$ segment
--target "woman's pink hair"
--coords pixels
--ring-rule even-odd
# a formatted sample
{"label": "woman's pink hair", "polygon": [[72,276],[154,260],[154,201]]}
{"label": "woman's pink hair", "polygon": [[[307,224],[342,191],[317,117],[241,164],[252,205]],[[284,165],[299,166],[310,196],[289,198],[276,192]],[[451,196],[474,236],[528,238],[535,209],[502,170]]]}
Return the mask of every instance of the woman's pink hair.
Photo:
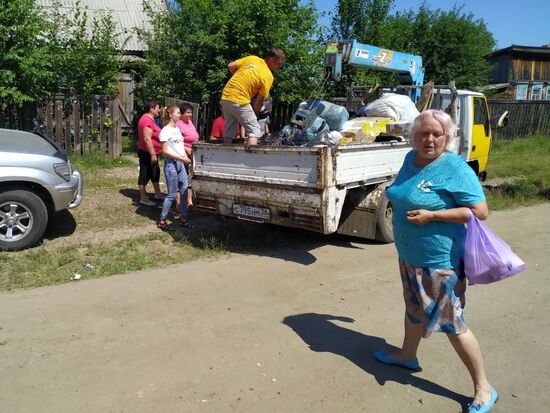
{"label": "woman's pink hair", "polygon": [[444,132],[447,137],[447,147],[451,144],[456,136],[457,132],[457,127],[452,120],[450,116],[445,112],[440,110],[430,109],[423,112],[415,118],[413,125],[409,134],[414,137],[416,131],[422,124],[427,118],[431,118],[437,121],[441,126]]}

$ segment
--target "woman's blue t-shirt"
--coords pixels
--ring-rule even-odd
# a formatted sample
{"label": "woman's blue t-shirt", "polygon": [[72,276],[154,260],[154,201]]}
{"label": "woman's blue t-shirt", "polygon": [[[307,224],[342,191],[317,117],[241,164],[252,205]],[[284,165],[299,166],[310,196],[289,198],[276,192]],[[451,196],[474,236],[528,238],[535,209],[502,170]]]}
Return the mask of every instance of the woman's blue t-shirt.
{"label": "woman's blue t-shirt", "polygon": [[407,211],[422,209],[434,211],[474,205],[484,201],[485,197],[477,176],[461,157],[451,152],[446,152],[427,166],[419,167],[413,163],[417,152],[414,150],[408,153],[395,181],[387,190],[387,195],[393,206],[393,230],[396,247],[401,260],[420,267],[441,268],[456,268],[463,256],[466,231],[464,224],[433,221],[424,225],[420,225],[408,222],[406,215]]}

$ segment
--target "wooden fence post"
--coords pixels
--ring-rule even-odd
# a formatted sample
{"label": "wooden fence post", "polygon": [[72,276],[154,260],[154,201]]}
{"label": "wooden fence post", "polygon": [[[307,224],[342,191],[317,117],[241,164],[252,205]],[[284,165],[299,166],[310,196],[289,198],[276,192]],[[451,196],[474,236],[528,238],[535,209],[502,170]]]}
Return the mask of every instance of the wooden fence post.
{"label": "wooden fence post", "polygon": [[91,98],[91,111],[90,134],[90,150],[94,150],[97,149],[97,145],[99,137],[98,116],[98,107],[97,103],[99,98],[100,97],[96,96]]}
{"label": "wooden fence post", "polygon": [[111,157],[115,157],[120,156],[122,151],[120,131],[121,123],[120,111],[118,105],[114,99],[110,100],[109,113],[110,118],[112,122],[108,133],[109,137],[108,146],[108,152]]}
{"label": "wooden fence post", "polygon": [[81,140],[80,119],[80,98],[75,98],[73,106],[74,122],[74,150],[78,155],[82,154]]}
{"label": "wooden fence post", "polygon": [[105,99],[101,99],[99,109],[99,149],[101,154],[103,155],[107,154],[107,137],[105,125],[106,116],[105,116],[108,109],[107,107],[107,103]]}
{"label": "wooden fence post", "polygon": [[54,107],[55,113],[54,117],[55,127],[55,139],[58,144],[64,148],[63,135],[63,105],[64,95],[56,94],[54,98]]}

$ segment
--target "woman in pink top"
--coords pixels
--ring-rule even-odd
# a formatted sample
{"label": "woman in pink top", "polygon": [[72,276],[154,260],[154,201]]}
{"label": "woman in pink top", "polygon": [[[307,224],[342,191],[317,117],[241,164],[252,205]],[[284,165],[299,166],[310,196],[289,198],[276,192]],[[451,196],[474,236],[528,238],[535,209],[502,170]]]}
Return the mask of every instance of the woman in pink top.
{"label": "woman in pink top", "polygon": [[161,130],[155,122],[154,118],[160,114],[160,107],[158,101],[151,100],[145,103],[144,113],[140,118],[137,126],[138,132],[138,139],[137,150],[139,161],[139,171],[138,184],[140,197],[139,204],[150,207],[156,206],[156,202],[151,201],[148,197],[146,190],[146,185],[151,181],[155,191],[155,200],[162,201],[164,198],[159,185],[160,175],[160,168],[158,162],[158,157],[162,152],[162,146],[159,140],[159,135]]}
{"label": "woman in pink top", "polygon": [[[192,106],[188,103],[184,102],[179,105],[181,114],[180,119],[176,124],[184,138],[184,143],[186,154],[192,160],[192,145],[199,140],[199,135],[191,119],[193,113]],[[188,187],[183,196],[185,203],[183,210],[192,210],[193,204],[192,188],[191,183],[192,179],[191,164],[187,164],[186,168],[188,176]],[[180,196],[176,200],[176,211],[180,210],[179,209]]]}

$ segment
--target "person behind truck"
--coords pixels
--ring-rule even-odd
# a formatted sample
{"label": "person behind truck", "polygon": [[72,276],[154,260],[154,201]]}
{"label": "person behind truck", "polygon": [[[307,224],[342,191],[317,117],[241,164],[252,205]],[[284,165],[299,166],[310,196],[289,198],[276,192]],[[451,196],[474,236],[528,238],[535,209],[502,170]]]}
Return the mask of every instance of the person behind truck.
{"label": "person behind truck", "polygon": [[[184,102],[179,105],[181,115],[180,119],[176,122],[176,125],[179,129],[184,139],[184,144],[186,153],[190,160],[192,157],[192,145],[199,140],[199,135],[192,121],[193,110],[192,105],[186,102]],[[191,183],[192,177],[191,164],[187,164],[185,165],[188,181],[188,185],[185,194],[178,194],[176,198],[176,211],[180,211],[180,201],[183,196],[184,204],[183,208],[190,213],[193,208],[193,199]]]}
{"label": "person behind truck", "polygon": [[456,133],[456,127],[447,113],[437,110],[429,110],[416,117],[411,132],[413,150],[408,153],[394,182],[386,191],[393,208],[393,231],[398,257],[405,304],[404,337],[402,348],[394,352],[376,351],[373,356],[381,363],[419,370],[417,351],[422,337],[427,338],[434,332],[445,332],[451,344],[467,368],[473,381],[475,394],[468,412],[489,412],[499,396],[487,379],[481,352],[478,342],[465,323],[463,314],[465,303],[466,280],[463,267],[464,246],[466,233],[465,225],[468,221],[470,210],[478,219],[485,220],[488,215],[488,209],[479,180],[473,171],[460,156],[446,150]]}
{"label": "person behind truck", "polygon": [[[285,54],[281,48],[272,48],[263,59],[256,56],[248,56],[229,63],[228,68],[232,76],[223,89],[221,101],[223,107],[225,120],[224,143],[231,144],[233,140],[235,124],[239,123],[244,129],[248,145],[258,144],[258,138],[262,135],[257,116],[262,106],[264,99],[268,97],[274,79],[272,72],[279,69],[284,64]],[[251,98],[257,96],[253,107],[251,103]]]}
{"label": "person behind truck", "polygon": [[160,106],[158,101],[154,100],[149,100],[144,107],[144,113],[140,118],[137,125],[138,135],[138,139],[137,150],[139,162],[139,171],[138,184],[140,199],[139,204],[150,207],[156,206],[156,203],[149,199],[146,190],[146,186],[150,180],[153,185],[155,193],[154,199],[158,201],[163,201],[164,197],[160,189],[159,180],[160,182],[160,169],[158,161],[158,157],[162,152],[162,147],[159,138],[161,128],[156,124],[155,119],[160,114]]}
{"label": "person behind truck", "polygon": [[[173,201],[175,200],[178,190],[182,195],[187,190],[187,173],[185,167],[186,164],[190,164],[191,161],[186,153],[184,143],[183,137],[176,123],[180,118],[180,108],[176,105],[172,105],[163,110],[163,119],[165,124],[160,133],[159,139],[162,144],[162,148],[163,152],[166,157],[164,168],[165,177],[167,188],[167,194],[163,202],[161,214],[157,224],[158,228],[165,231],[174,230],[168,224],[166,219]],[[193,229],[193,225],[187,220],[187,209],[183,208],[184,202],[182,202],[180,212],[180,221],[182,226]]]}
{"label": "person behind truck", "polygon": [[[221,114],[213,121],[210,134],[210,141],[223,141],[224,132],[225,126],[225,121],[224,117],[223,108],[220,101],[219,105]],[[245,135],[238,136],[240,131],[240,125],[236,124],[233,133],[233,138],[241,137]]]}

